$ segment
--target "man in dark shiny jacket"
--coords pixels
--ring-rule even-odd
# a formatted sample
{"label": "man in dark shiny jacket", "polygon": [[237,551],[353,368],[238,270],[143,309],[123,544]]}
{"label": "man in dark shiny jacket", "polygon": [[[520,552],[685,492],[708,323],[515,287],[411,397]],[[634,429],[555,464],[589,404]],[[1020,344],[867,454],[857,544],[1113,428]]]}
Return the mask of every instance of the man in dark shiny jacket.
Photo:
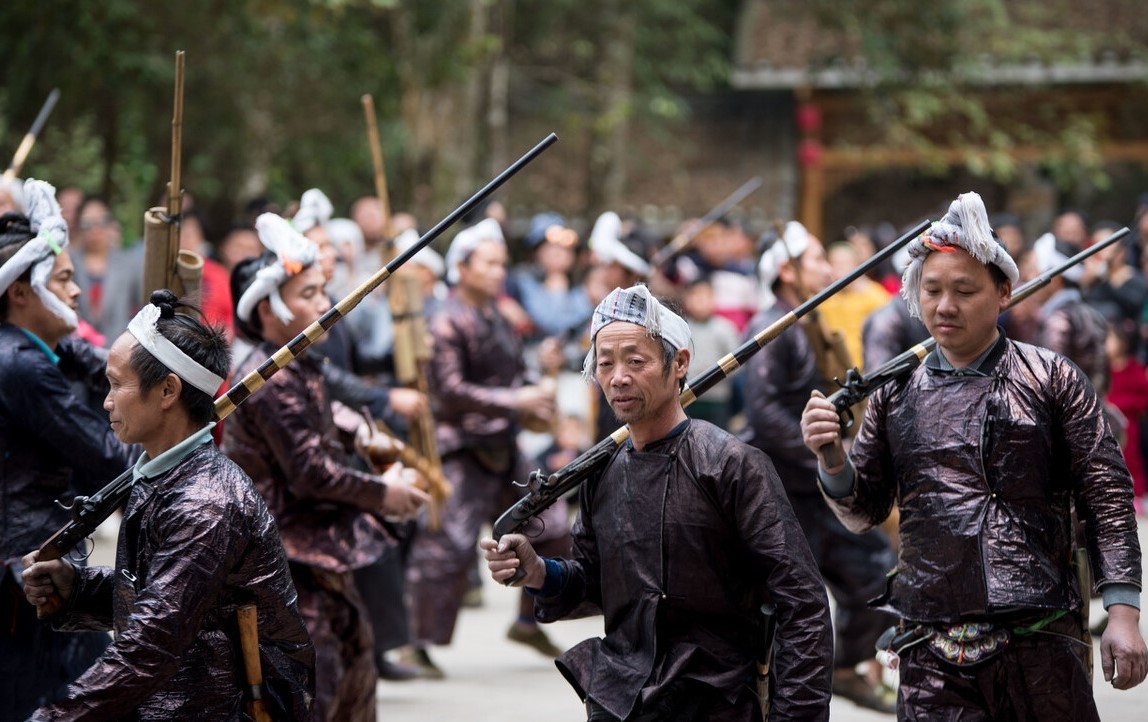
{"label": "man in dark shiny jacket", "polygon": [[538,619],[545,621],[603,612],[606,636],[583,641],[558,659],[559,668],[587,704],[588,720],[761,720],[762,702],[754,692],[755,662],[762,655],[761,604],[768,601],[776,606],[777,626],[771,720],[828,720],[832,655],[828,602],[823,582],[772,464],[764,454],[705,421],[688,419],[678,397],[689,366],[689,330],[685,321],[652,298],[644,286],[614,290],[595,310],[588,368],[631,435],[599,477],[587,481],[580,490],[581,512],[575,527],[572,559],[540,558],[525,537],[514,533],[481,542],[494,580],[506,581],[521,567],[521,583],[536,593]]}
{"label": "man in dark shiny jacket", "polygon": [[[21,558],[68,521],[68,512],[55,504],[56,499],[68,502],[76,493],[91,494],[129,466],[133,457],[132,448],[116,440],[107,422],[77,395],[74,384],[94,395],[106,394],[105,353],[74,337],[75,309],[80,290],[73,281],[72,263],[66,248],[66,227],[59,217],[57,253],[38,231],[52,233],[50,217],[55,201],[51,185],[30,179],[25,194],[31,203],[32,217],[9,213],[0,218],[0,274],[6,278],[0,292],[0,722],[25,719],[37,707],[63,697],[65,687],[93,663],[110,641],[106,633],[64,634],[55,632],[47,622],[39,621],[20,588]],[[42,263],[45,275],[32,278]],[[55,303],[45,301],[43,293],[50,294]]]}
{"label": "man in dark shiny jacket", "polygon": [[296,604],[296,594],[274,520],[248,477],[212,444],[213,399],[228,369],[228,346],[223,334],[185,315],[175,315],[175,294],[158,291],[109,350],[107,373],[110,389],[104,403],[117,438],[145,449],[132,471],[133,482],[119,536],[115,567],[77,568],[64,560],[38,561],[38,551],[24,557],[27,600],[53,616],[53,623],[65,630],[113,629],[116,637],[105,654],[68,689],[67,699],[37,711],[32,720],[124,719],[153,720],[195,719],[246,720],[249,690],[237,627],[237,608],[250,603],[257,607],[264,698],[279,718],[305,719],[313,692],[314,651]]}
{"label": "man in dark shiny jacket", "polygon": [[[554,391],[526,381],[521,339],[495,305],[506,279],[507,248],[496,220],[487,219],[456,234],[447,255],[448,276],[454,288],[430,324],[434,347],[428,374],[436,425],[436,438],[445,474],[455,488],[443,508],[439,530],[421,524],[413,544],[408,569],[415,651],[413,659],[429,677],[443,675],[431,660],[427,647],[451,643],[483,524],[493,522],[498,513],[518,500],[522,492],[514,483],[527,480],[531,466],[517,446],[522,417],[529,412],[548,424],[555,411]],[[553,658],[560,652],[534,622],[534,601],[524,593],[520,596],[517,619],[509,626],[507,637]],[[569,549],[569,533],[564,503],[559,503],[545,516],[545,530],[535,539],[557,555]]]}
{"label": "man in dark shiny jacket", "polygon": [[[746,363],[744,380],[747,427],[743,440],[766,453],[773,462],[823,578],[829,587],[836,605],[834,619],[834,694],[871,709],[892,713],[892,693],[878,683],[875,644],[880,636],[896,619],[888,613],[866,605],[883,590],[887,573],[896,565],[896,555],[885,532],[876,528],[862,535],[851,534],[825,505],[815,486],[808,482],[817,473],[817,460],[803,444],[800,423],[801,413],[812,391],[826,391],[833,381],[824,378],[808,334],[819,332],[796,324],[782,332]],[[829,284],[831,272],[822,244],[799,223],[791,221],[775,244],[765,251],[759,264],[759,275],[774,297],[774,303],[764,306],[751,321],[748,333],[752,335],[780,320],[808,296],[822,291]]]}
{"label": "man in dark shiny jacket", "polygon": [[890,652],[900,654],[899,718],[906,720],[1001,719],[1098,720],[1079,613],[1082,599],[1072,564],[1072,506],[1086,524],[1088,557],[1110,620],[1100,645],[1103,677],[1119,689],[1129,689],[1144,680],[1148,653],[1138,628],[1141,567],[1130,478],[1091,384],[1078,368],[1056,353],[1007,339],[996,323],[1019,275],[1016,264],[991,236],[980,197],[970,192],[953,203],[945,217],[910,244],[904,287],[912,312],[924,320],[939,347],[904,380],[875,392],[848,460],[826,468],[824,446],[841,449],[838,420],[831,405],[821,396],[810,400],[801,419],[805,443],[819,455],[821,483],[829,503],[849,529],[863,531],[882,521],[896,502],[900,509],[900,562],[883,601],[904,619]]}
{"label": "man in dark shiny jacket", "polygon": [[[374,642],[369,613],[354,583],[353,572],[377,561],[390,541],[381,521],[384,516],[409,517],[429,498],[405,481],[406,470],[396,463],[385,478],[349,467],[333,421],[330,396],[319,362],[304,355],[274,375],[260,392],[239,407],[225,425],[224,449],[251,477],[277,521],[299,597],[299,606],[316,649],[316,695],[312,719],[324,721],[361,722],[376,719]],[[236,360],[236,376],[247,375],[330,309],[323,274],[316,262],[316,247],[276,214],[265,213],[256,220],[260,239],[271,252],[238,264],[231,275],[237,330],[257,344],[246,358]]]}

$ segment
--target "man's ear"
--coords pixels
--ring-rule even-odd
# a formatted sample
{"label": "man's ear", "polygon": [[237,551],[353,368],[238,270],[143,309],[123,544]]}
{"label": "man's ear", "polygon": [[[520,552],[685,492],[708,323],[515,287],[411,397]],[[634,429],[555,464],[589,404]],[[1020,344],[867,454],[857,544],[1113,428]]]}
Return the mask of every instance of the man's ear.
{"label": "man's ear", "polygon": [[278,323],[278,319],[271,310],[269,298],[264,298],[257,302],[255,313],[260,320],[261,328],[267,330],[272,323]]}
{"label": "man's ear", "polygon": [[180,377],[173,373],[169,373],[159,385],[161,408],[166,409],[173,407],[179,400],[182,390],[183,381]]}
{"label": "man's ear", "polygon": [[22,307],[26,306],[34,293],[29,282],[19,280],[12,283],[5,292],[9,300],[9,305],[13,307]]}
{"label": "man's ear", "polygon": [[674,372],[676,378],[684,378],[688,372],[690,361],[690,353],[689,349],[679,349],[675,356],[675,367]]}

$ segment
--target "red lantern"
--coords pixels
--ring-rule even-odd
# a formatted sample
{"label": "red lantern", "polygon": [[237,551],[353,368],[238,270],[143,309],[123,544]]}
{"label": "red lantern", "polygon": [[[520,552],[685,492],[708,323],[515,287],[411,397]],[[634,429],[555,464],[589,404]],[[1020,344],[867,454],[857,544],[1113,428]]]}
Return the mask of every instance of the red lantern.
{"label": "red lantern", "polygon": [[814,103],[802,103],[797,106],[795,120],[798,130],[803,134],[811,134],[820,129],[822,119],[820,110]]}
{"label": "red lantern", "polygon": [[803,167],[813,167],[818,166],[821,162],[823,154],[823,150],[820,142],[815,139],[807,138],[801,140],[798,145],[797,152],[797,159],[799,164]]}

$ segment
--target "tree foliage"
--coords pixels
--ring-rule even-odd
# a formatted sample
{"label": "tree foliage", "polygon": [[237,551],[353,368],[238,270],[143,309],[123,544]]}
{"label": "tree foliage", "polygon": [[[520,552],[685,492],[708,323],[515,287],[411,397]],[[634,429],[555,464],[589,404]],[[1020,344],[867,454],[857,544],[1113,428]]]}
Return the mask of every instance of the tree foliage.
{"label": "tree foliage", "polygon": [[727,72],[730,30],[738,3],[733,0],[551,0],[541,3],[504,0],[225,0],[161,3],[134,0],[5,2],[0,10],[0,127],[13,150],[51,88],[60,87],[61,98],[25,168],[27,173],[109,196],[127,228],[138,227],[139,214],[161,197],[169,172],[175,50],[186,51],[182,162],[183,184],[217,223],[231,220],[246,199],[264,194],[284,204],[312,185],[321,187],[340,205],[374,189],[360,96],[372,94],[377,112],[393,206],[434,213],[489,176],[490,168],[518,154],[507,138],[518,126],[552,123],[583,138],[594,168],[608,175],[624,168],[624,140],[635,118],[654,131],[680,121],[686,111],[678,93],[721,85]]}

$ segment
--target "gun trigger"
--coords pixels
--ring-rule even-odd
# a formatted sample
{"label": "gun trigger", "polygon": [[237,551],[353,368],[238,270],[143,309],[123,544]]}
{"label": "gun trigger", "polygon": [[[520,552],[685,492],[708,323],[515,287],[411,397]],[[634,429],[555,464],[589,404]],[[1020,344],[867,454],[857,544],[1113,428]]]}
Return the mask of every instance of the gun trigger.
{"label": "gun trigger", "polygon": [[72,501],[72,503],[68,504],[63,503],[62,501],[58,499],[54,500],[54,502],[57,506],[63,510],[68,511],[72,511],[76,506],[78,498]]}

